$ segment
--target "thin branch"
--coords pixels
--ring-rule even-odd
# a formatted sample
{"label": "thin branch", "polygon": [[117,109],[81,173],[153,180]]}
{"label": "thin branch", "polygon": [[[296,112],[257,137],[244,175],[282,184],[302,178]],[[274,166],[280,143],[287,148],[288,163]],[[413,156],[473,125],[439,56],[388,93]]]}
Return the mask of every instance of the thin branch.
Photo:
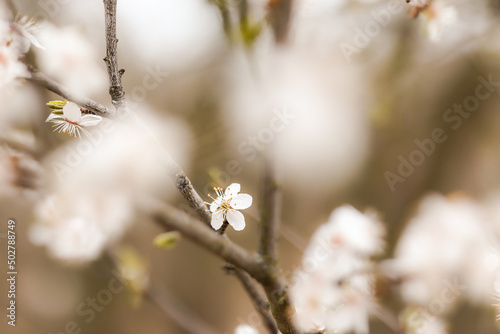
{"label": "thin branch", "polygon": [[281,198],[279,190],[274,176],[274,172],[270,162],[266,159],[265,164],[262,189],[262,199],[261,228],[261,232],[259,252],[262,257],[272,265],[274,265],[277,261],[277,244],[279,235]]}
{"label": "thin branch", "polygon": [[149,286],[144,295],[150,300],[187,332],[194,334],[204,333],[205,334],[216,334],[217,332],[183,305],[175,298],[166,291],[158,291]]}
{"label": "thin branch", "polygon": [[268,298],[273,316],[277,323],[279,331],[283,334],[299,334],[299,331],[295,327],[293,321],[293,317],[295,313],[295,309],[291,303],[288,292],[288,287],[279,269],[274,267],[272,268],[267,268],[265,280],[259,280],[263,287]]}
{"label": "thin branch", "polygon": [[264,324],[268,330],[271,334],[276,334],[278,330],[276,322],[272,316],[269,303],[265,295],[262,293],[257,284],[248,273],[240,269],[233,266],[226,266],[227,271],[231,274],[233,274],[239,279],[250,298],[254,307],[261,317]]}
{"label": "thin branch", "polygon": [[71,93],[70,90],[51,79],[44,74],[40,72],[30,69],[31,73],[31,77],[27,79],[59,95],[64,98],[73,102],[87,109],[92,111],[100,116],[106,117],[110,117],[112,113],[109,109],[102,105],[88,98],[75,94]]}
{"label": "thin branch", "polygon": [[103,0],[105,11],[105,23],[106,45],[106,56],[103,60],[106,62],[110,83],[109,93],[113,104],[117,109],[119,111],[126,108],[125,94],[122,85],[121,78],[125,70],[119,69],[117,57],[117,46],[118,40],[116,36],[116,16],[117,0]]}
{"label": "thin branch", "polygon": [[168,162],[169,170],[169,174],[173,177],[176,187],[201,219],[204,223],[210,226],[211,220],[211,215],[208,211],[204,201],[194,188],[190,180],[185,173],[177,163],[170,158]]}

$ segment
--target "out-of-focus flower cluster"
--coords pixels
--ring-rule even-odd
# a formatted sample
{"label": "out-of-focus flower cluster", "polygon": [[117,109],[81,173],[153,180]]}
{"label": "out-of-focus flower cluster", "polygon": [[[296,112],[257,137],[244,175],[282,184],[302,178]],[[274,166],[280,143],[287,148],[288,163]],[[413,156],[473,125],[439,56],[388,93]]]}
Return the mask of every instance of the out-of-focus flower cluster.
{"label": "out-of-focus flower cluster", "polygon": [[[424,307],[417,311],[407,313],[406,321],[414,327],[422,317],[424,311],[435,318],[443,317],[456,306],[459,300],[464,300],[474,304],[489,306],[492,302],[491,297],[500,291],[500,235],[498,227],[500,223],[499,198],[494,196],[481,203],[459,194],[446,197],[439,195],[430,195],[423,199],[416,214],[409,222],[396,247],[394,259],[384,261],[382,267],[389,277],[400,281],[400,291],[402,299],[410,305]],[[431,321],[425,324],[430,326]]]}
{"label": "out-of-focus flower cluster", "polygon": [[383,250],[383,242],[384,228],[375,218],[364,214],[349,206],[343,206],[333,211],[328,222],[319,227],[313,236],[304,254],[302,262],[302,269],[295,274],[294,283],[291,289],[291,295],[297,311],[296,319],[298,325],[303,331],[336,330],[342,332],[369,333],[368,322],[370,312],[375,309],[373,268],[370,258]]}
{"label": "out-of-focus flower cluster", "polygon": [[38,47],[42,47],[32,33],[36,29],[35,22],[31,19],[27,17],[20,17],[13,22],[6,21],[2,12],[3,7],[0,7],[0,89],[3,94],[6,89],[10,89],[16,80],[20,78],[27,78],[29,75],[26,65],[20,60],[29,50],[32,44]]}

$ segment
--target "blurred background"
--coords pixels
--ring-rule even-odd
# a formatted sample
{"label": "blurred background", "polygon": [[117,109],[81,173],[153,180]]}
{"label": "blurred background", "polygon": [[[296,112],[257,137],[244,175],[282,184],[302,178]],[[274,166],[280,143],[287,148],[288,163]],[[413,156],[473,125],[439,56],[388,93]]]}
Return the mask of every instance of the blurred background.
{"label": "blurred background", "polygon": [[[213,187],[241,183],[243,193],[252,194],[255,204],[244,212],[247,226],[243,232],[227,231],[233,241],[252,251],[257,249],[260,190],[263,173],[262,156],[273,159],[283,195],[281,238],[279,244],[281,264],[287,278],[299,265],[310,236],[339,205],[347,203],[361,210],[376,210],[387,231],[386,251],[379,259],[394,258],[400,236],[417,211],[419,201],[433,193],[469,198],[486,212],[496,212],[500,172],[500,123],[498,87],[500,83],[500,2],[496,0],[435,0],[425,4],[370,0],[294,0],[286,32],[280,32],[280,20],[272,30],[273,13],[283,0],[142,0],[119,0],[118,5],[118,60],[124,70],[123,85],[132,108],[152,129],[161,144],[182,167],[206,201]],[[235,278],[224,273],[220,260],[184,239],[172,250],[155,248],[152,240],[163,231],[145,213],[132,209],[137,194],[153,195],[186,210],[186,205],[157,158],[159,150],[134,127],[105,132],[108,140],[78,140],[53,131],[45,121],[50,112],[44,103],[61,98],[27,81],[16,81],[0,92],[0,222],[0,247],[5,255],[8,218],[16,220],[18,269],[17,328],[2,327],[9,333],[72,333],[72,321],[85,333],[187,333],[149,299],[139,297],[148,282],[171,303],[170,308],[207,324],[217,333],[233,333],[237,324],[248,323],[259,326],[250,301]],[[74,91],[111,107],[105,63],[104,15],[102,1],[21,0],[12,2],[19,14],[35,18],[39,26],[32,32],[44,49],[32,46],[22,60]],[[498,333],[492,299],[484,298],[475,303],[465,297],[440,316],[450,320],[449,334]],[[111,300],[92,319],[78,311],[88,298],[97,298],[113,279],[111,257],[130,273],[128,288],[113,294]],[[383,282],[378,293],[381,301],[398,315],[409,301],[399,294],[398,285]],[[92,227],[66,219],[77,211],[92,220]],[[370,333],[393,333],[375,317]],[[4,3],[2,19],[9,19],[9,3]],[[5,293],[1,293],[2,306],[8,305]],[[0,291],[7,291],[6,281],[1,280]]]}

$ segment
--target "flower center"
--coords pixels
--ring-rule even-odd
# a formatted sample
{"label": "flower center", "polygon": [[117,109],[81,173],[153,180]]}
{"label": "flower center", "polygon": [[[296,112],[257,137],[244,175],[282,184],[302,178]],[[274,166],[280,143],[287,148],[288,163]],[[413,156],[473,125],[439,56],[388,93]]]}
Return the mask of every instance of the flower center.
{"label": "flower center", "polygon": [[68,123],[72,124],[76,126],[78,126],[78,123],[74,122],[71,121],[66,118],[65,117],[65,121]]}

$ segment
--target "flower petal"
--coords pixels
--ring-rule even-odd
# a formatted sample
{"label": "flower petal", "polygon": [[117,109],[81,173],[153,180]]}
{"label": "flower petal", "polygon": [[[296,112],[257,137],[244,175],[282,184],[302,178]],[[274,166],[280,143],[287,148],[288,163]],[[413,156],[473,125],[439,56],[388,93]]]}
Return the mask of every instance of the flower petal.
{"label": "flower petal", "polygon": [[215,213],[219,207],[220,205],[220,201],[216,200],[214,200],[210,205],[210,211],[213,213]]}
{"label": "flower petal", "polygon": [[220,229],[220,228],[223,224],[224,217],[222,209],[212,214],[211,226],[216,230]]}
{"label": "flower petal", "polygon": [[102,117],[95,115],[84,115],[79,123],[79,125],[84,126],[94,126],[100,123],[102,119]]}
{"label": "flower petal", "polygon": [[241,188],[240,184],[238,183],[232,183],[231,185],[226,188],[225,195],[227,198],[232,197],[238,194]]}
{"label": "flower petal", "polygon": [[245,220],[243,214],[238,211],[234,210],[231,210],[227,212],[227,219],[229,223],[236,231],[240,231],[244,229],[245,227]]}
{"label": "flower petal", "polygon": [[247,194],[239,194],[232,198],[230,202],[231,207],[238,210],[245,209],[251,206],[253,199],[251,195]]}
{"label": "flower petal", "polygon": [[45,122],[49,122],[56,119],[61,121],[65,119],[64,118],[62,115],[59,115],[51,113],[47,118]]}
{"label": "flower petal", "polygon": [[81,111],[79,106],[74,103],[70,102],[67,102],[65,106],[63,108],[63,113],[65,118],[70,121],[76,123],[80,122],[81,118]]}

